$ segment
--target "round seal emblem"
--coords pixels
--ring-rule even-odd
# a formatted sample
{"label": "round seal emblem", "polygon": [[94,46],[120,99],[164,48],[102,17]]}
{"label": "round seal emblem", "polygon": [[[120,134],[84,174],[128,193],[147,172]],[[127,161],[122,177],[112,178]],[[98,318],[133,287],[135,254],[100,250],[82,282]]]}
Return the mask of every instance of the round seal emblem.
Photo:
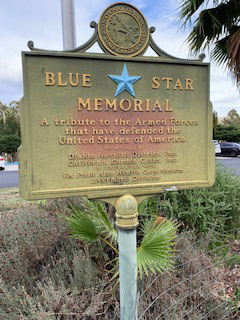
{"label": "round seal emblem", "polygon": [[149,29],[146,21],[144,17],[140,11],[133,6],[129,4],[123,3],[117,3],[108,7],[103,13],[99,20],[98,29],[99,37],[103,45],[107,51],[115,55],[126,56],[136,56],[140,54],[146,47],[149,39]]}

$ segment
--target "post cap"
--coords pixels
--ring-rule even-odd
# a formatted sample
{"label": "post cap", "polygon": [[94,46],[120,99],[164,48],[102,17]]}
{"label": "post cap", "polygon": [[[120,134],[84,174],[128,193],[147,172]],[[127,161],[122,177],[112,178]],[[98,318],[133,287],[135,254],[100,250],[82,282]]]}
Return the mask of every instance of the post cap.
{"label": "post cap", "polygon": [[116,223],[117,227],[121,228],[128,229],[136,228],[138,225],[138,205],[136,200],[133,196],[129,195],[124,195],[117,200],[116,207]]}

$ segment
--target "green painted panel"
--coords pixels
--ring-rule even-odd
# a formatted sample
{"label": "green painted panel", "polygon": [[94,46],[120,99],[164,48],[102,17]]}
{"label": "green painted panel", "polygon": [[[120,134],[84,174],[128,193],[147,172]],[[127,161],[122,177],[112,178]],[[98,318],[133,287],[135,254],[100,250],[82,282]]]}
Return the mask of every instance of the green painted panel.
{"label": "green painted panel", "polygon": [[[181,189],[211,186],[214,181],[215,161],[212,140],[212,109],[209,100],[209,65],[198,61],[187,61],[143,57],[127,58],[90,54],[36,52],[23,52],[24,95],[21,113],[22,145],[20,149],[20,192],[25,199],[37,199],[81,195],[86,195],[90,198],[112,198],[127,194],[136,196],[155,194],[172,187]],[[119,79],[123,76],[124,64],[128,74],[127,81]],[[134,83],[130,77],[142,77]],[[115,81],[108,75],[120,77]]]}

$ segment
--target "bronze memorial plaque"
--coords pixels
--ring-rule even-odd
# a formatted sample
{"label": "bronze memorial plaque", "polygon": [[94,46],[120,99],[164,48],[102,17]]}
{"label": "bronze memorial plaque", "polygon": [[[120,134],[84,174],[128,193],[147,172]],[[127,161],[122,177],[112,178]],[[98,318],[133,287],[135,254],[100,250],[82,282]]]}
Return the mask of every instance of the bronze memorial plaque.
{"label": "bronze memorial plaque", "polygon": [[[39,199],[83,195],[93,198],[103,199],[118,197],[125,194],[136,196],[155,194],[170,188],[175,189],[182,189],[211,186],[214,182],[215,162],[212,140],[212,111],[209,99],[209,65],[199,60],[184,60],[175,58],[161,51],[151,39],[146,22],[141,13],[130,5],[119,3],[106,9],[100,19],[99,25],[93,24],[95,32],[91,40],[84,45],[71,51],[48,51],[37,49],[30,42],[31,52],[23,52],[24,95],[21,111],[22,145],[20,149],[20,192],[25,199]],[[97,40],[106,54],[95,54],[84,52]],[[145,57],[141,55],[149,44],[156,52],[159,57]]]}

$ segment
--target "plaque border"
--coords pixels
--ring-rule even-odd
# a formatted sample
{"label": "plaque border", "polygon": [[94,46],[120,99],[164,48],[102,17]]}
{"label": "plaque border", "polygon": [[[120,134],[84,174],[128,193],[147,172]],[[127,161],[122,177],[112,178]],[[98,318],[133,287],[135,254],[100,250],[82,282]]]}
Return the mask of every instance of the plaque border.
{"label": "plaque border", "polygon": [[[43,56],[56,57],[67,57],[75,59],[79,58],[84,59],[89,59],[112,60],[126,62],[126,58],[119,56],[100,55],[96,54],[86,53],[56,52],[46,51],[34,51],[30,52],[22,52],[24,89],[24,97],[21,101],[21,116],[22,144],[19,149],[20,169],[19,167],[20,179],[20,193],[22,197],[28,200],[69,197],[72,196],[86,196],[90,199],[100,199],[109,202],[127,193],[139,197],[153,195],[164,192],[167,189],[179,190],[184,189],[204,188],[212,186],[215,180],[215,160],[214,145],[212,142],[212,106],[209,97],[210,69],[210,64],[197,60],[187,60],[159,59],[159,57],[129,57],[127,61],[171,64],[192,65],[197,65],[207,68],[208,80],[206,98],[205,104],[208,111],[206,115],[206,121],[207,139],[205,149],[206,158],[205,165],[205,172],[206,180],[181,181],[175,182],[153,183],[146,183],[126,185],[120,185],[78,188],[33,191],[32,184],[32,174],[31,151],[28,146],[31,146],[31,136],[28,94],[28,89],[25,68],[26,60],[28,56],[35,56],[39,57]],[[106,190],[109,195],[106,197]]]}

